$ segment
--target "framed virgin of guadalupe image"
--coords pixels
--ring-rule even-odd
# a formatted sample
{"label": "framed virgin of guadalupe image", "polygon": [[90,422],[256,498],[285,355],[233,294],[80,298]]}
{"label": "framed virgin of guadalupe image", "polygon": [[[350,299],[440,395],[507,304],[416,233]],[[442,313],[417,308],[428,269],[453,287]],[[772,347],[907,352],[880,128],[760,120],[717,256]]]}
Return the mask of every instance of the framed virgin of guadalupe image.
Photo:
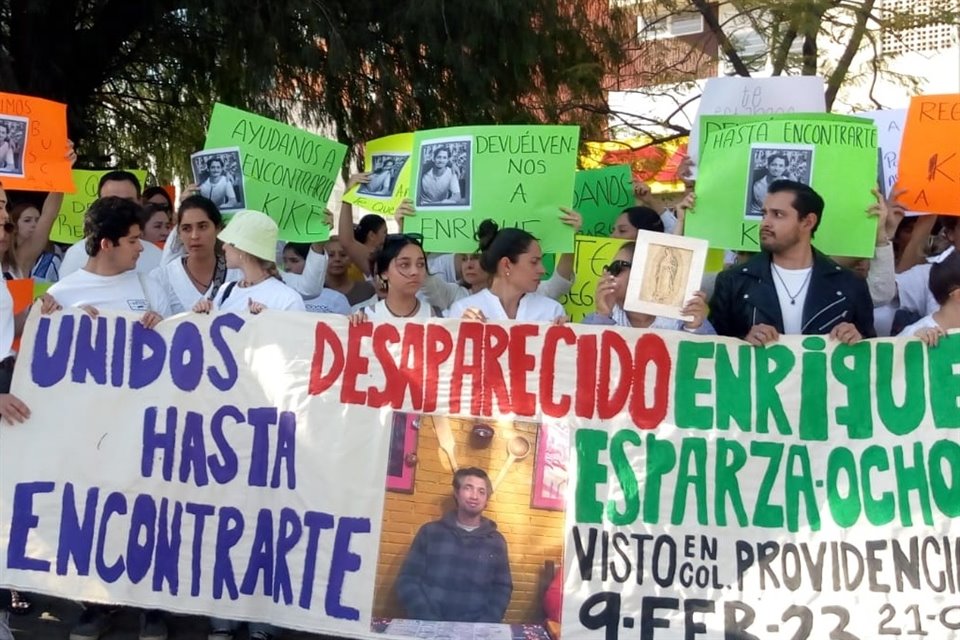
{"label": "framed virgin of guadalupe image", "polygon": [[682,310],[685,304],[701,286],[709,243],[705,240],[649,231],[640,231],[637,237],[635,251],[624,306],[625,310],[689,321],[691,317],[683,315]]}

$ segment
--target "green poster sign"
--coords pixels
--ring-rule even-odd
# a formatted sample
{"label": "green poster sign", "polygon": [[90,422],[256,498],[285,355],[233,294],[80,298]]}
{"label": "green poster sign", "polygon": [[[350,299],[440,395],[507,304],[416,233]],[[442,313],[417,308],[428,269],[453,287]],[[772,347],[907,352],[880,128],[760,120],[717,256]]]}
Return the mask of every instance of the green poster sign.
{"label": "green poster sign", "polygon": [[597,169],[583,170],[576,173],[573,208],[583,216],[583,224],[581,231],[584,235],[607,236],[612,232],[616,219],[623,210],[635,204],[634,189],[630,165],[615,165]]}
{"label": "green poster sign", "polygon": [[825,210],[813,243],[825,254],[838,256],[873,257],[877,220],[866,213],[874,200],[871,191],[877,184],[878,136],[875,124],[869,119],[831,114],[779,114],[763,116],[705,116],[701,118],[700,157],[696,187],[697,204],[695,212],[687,216],[685,234],[706,239],[715,247],[744,251],[760,251],[759,232],[763,202],[769,184],[777,179],[791,179],[811,185],[825,200]]}
{"label": "green poster sign", "polygon": [[281,239],[291,241],[323,241],[329,236],[330,228],[326,225],[324,215],[346,153],[345,145],[288,125],[218,103],[214,107],[204,149],[235,147],[240,149],[247,208],[267,213],[279,224]]}
{"label": "green poster sign", "polygon": [[580,128],[573,126],[545,125],[541,126],[478,126],[419,131],[414,134],[411,185],[411,192],[417,214],[405,221],[405,231],[424,234],[426,249],[438,252],[471,252],[476,250],[475,231],[481,221],[490,217],[502,226],[524,228],[539,239],[544,252],[571,252],[574,247],[574,230],[560,221],[560,207],[572,207]]}
{"label": "green poster sign", "polygon": [[[54,223],[50,235],[50,239],[55,242],[72,244],[83,239],[83,226],[84,216],[89,207],[98,197],[98,188],[101,177],[112,170],[80,170],[74,169],[72,173],[74,183],[77,188],[76,192],[71,194],[65,194],[57,219]],[[142,187],[146,179],[146,170],[129,170],[137,177]]]}

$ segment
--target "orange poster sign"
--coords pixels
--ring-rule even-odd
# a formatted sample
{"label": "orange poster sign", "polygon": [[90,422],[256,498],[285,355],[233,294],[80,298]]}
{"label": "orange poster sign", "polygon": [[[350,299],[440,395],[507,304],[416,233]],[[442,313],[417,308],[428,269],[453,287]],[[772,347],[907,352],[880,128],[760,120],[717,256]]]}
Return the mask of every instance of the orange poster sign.
{"label": "orange poster sign", "polygon": [[898,187],[908,190],[901,200],[913,211],[955,215],[960,215],[960,94],[944,95],[918,96],[912,98],[907,115],[900,154]]}
{"label": "orange poster sign", "polygon": [[71,194],[75,189],[71,173],[71,165],[67,155],[67,134],[66,105],[39,98],[0,92],[0,180],[6,189],[33,191],[57,191]]}

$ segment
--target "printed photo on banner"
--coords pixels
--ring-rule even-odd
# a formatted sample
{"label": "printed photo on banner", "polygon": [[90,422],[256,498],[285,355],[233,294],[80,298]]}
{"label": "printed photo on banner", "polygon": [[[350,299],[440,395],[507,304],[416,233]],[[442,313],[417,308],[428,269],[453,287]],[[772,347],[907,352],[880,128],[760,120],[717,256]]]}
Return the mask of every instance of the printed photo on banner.
{"label": "printed photo on banner", "polygon": [[624,306],[626,310],[659,316],[689,320],[682,312],[682,308],[699,288],[703,275],[709,243],[705,240],[641,230],[638,234]]}
{"label": "printed photo on banner", "polygon": [[205,150],[191,155],[194,183],[198,185],[200,194],[214,202],[223,212],[234,211],[245,208],[245,199],[240,151],[238,147]]}
{"label": "printed photo on banner", "polygon": [[375,198],[389,199],[393,196],[398,183],[399,174],[409,159],[410,154],[384,153],[372,154],[371,165],[372,169],[369,183],[359,185],[356,193]]}
{"label": "printed photo on banner", "polygon": [[15,177],[23,177],[25,173],[25,167],[24,158],[27,141],[28,118],[6,115],[0,115],[0,174]]}
{"label": "printed photo on banner", "polygon": [[472,199],[473,136],[431,140],[420,147],[420,177],[417,191],[416,208],[424,210],[465,210],[470,208]]}
{"label": "printed photo on banner", "polygon": [[[425,624],[436,634],[462,623],[495,624],[504,635],[513,630],[523,635],[524,626],[542,624],[540,607],[547,567],[559,566],[562,559],[563,504],[567,485],[567,465],[571,431],[567,425],[501,420],[460,419],[439,415],[394,414],[372,617],[373,632],[407,635],[423,632]],[[457,553],[463,543],[476,551],[466,556]]]}
{"label": "printed photo on banner", "polygon": [[814,154],[814,145],[797,145],[779,144],[773,145],[753,144],[750,149],[749,181],[745,214],[749,219],[762,217],[763,204],[771,183],[782,178],[811,185]]}

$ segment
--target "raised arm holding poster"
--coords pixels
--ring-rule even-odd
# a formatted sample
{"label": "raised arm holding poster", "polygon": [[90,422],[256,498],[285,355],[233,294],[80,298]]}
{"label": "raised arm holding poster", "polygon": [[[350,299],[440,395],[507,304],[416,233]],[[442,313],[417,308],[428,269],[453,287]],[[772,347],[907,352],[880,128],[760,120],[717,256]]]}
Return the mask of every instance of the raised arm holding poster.
{"label": "raised arm holding poster", "polygon": [[241,155],[246,207],[266,213],[278,223],[282,240],[309,242],[326,240],[330,231],[324,215],[346,153],[345,145],[273,120],[218,103],[214,106],[204,149],[238,148]]}
{"label": "raised arm holding poster", "polygon": [[597,285],[604,273],[604,268],[610,264],[625,240],[606,237],[595,237],[577,234],[574,255],[574,270],[576,277],[568,294],[562,296],[560,300],[571,322],[581,322],[586,316],[595,311],[596,304],[595,297]]}
{"label": "raised arm holding poster", "polygon": [[707,79],[699,104],[699,108],[691,129],[689,141],[689,154],[694,163],[693,174],[696,178],[700,159],[701,129],[700,120],[702,116],[726,115],[740,115],[759,116],[792,113],[821,113],[826,111],[824,80],[815,76],[784,76],[759,78],[733,76]]}
{"label": "raised arm holding poster", "polygon": [[5,188],[11,190],[73,192],[75,188],[71,173],[72,165],[67,156],[68,141],[67,130],[66,105],[40,98],[8,93],[0,93],[0,178]]}
{"label": "raised arm holding poster", "polygon": [[369,183],[358,185],[344,194],[343,200],[377,214],[391,216],[404,198],[409,197],[409,189],[412,166],[411,158],[414,133],[405,133],[372,140],[364,144],[364,171],[371,173],[371,179]]}
{"label": "raised arm holding poster", "polygon": [[474,233],[482,219],[492,218],[502,227],[520,227],[537,237],[545,253],[562,253],[574,250],[573,229],[560,221],[560,207],[570,207],[573,201],[576,162],[579,140],[579,127],[554,125],[512,126],[479,126],[419,131],[414,134],[411,185],[411,192],[417,214],[404,221],[405,231],[421,233],[424,237],[424,246],[431,252],[474,252],[478,248]]}
{"label": "raised arm holding poster", "polygon": [[912,97],[907,115],[899,161],[899,186],[907,191],[902,200],[914,211],[952,215],[960,215],[960,94]]}
{"label": "raised arm holding poster", "polygon": [[623,164],[594,169],[583,170],[576,173],[573,209],[583,216],[583,225],[581,230],[584,235],[605,236],[612,232],[618,215],[626,208],[635,205],[633,178],[630,165]]}
{"label": "raised arm holding poster", "polygon": [[759,229],[763,203],[769,184],[778,179],[791,179],[811,186],[825,199],[824,217],[813,240],[816,247],[830,256],[873,257],[877,220],[866,213],[875,200],[871,192],[877,186],[878,136],[876,126],[868,119],[830,114],[791,114],[770,116],[706,116],[701,119],[701,172],[696,184],[696,211],[686,217],[685,234],[709,240],[712,247],[744,251],[759,251]]}
{"label": "raised arm holding poster", "polygon": [[[93,202],[98,199],[98,189],[100,178],[110,170],[80,170],[74,169],[72,173],[72,179],[76,185],[76,191],[65,195],[57,218],[51,230],[50,237],[51,241],[72,244],[78,242],[83,239],[83,225],[85,213]],[[146,170],[133,169],[129,171],[135,175],[143,186],[146,180]]]}
{"label": "raised arm holding poster", "polygon": [[[861,640],[912,630],[941,639],[960,629],[960,539],[960,446],[957,442],[960,334],[946,335],[934,349],[916,340],[871,340],[848,346],[817,336],[789,337],[762,349],[729,339],[577,325],[412,321],[351,324],[346,317],[313,314],[193,315],[146,329],[134,317],[103,313],[96,319],[79,310],[29,318],[12,391],[33,409],[28,423],[0,431],[0,585],[62,597],[270,622],[286,627],[363,639],[430,628],[435,638],[441,623],[531,623],[539,612],[536,578],[546,559],[557,560],[566,535],[563,639],[672,638],[825,638],[836,629]],[[547,484],[566,485],[566,529],[542,499]],[[416,466],[409,486],[384,496],[387,475],[400,465]],[[538,444],[553,427],[563,430],[569,451]],[[391,410],[423,414],[415,421],[393,420]],[[469,531],[457,526],[462,517],[478,522]],[[490,477],[503,489],[490,495]]]}

